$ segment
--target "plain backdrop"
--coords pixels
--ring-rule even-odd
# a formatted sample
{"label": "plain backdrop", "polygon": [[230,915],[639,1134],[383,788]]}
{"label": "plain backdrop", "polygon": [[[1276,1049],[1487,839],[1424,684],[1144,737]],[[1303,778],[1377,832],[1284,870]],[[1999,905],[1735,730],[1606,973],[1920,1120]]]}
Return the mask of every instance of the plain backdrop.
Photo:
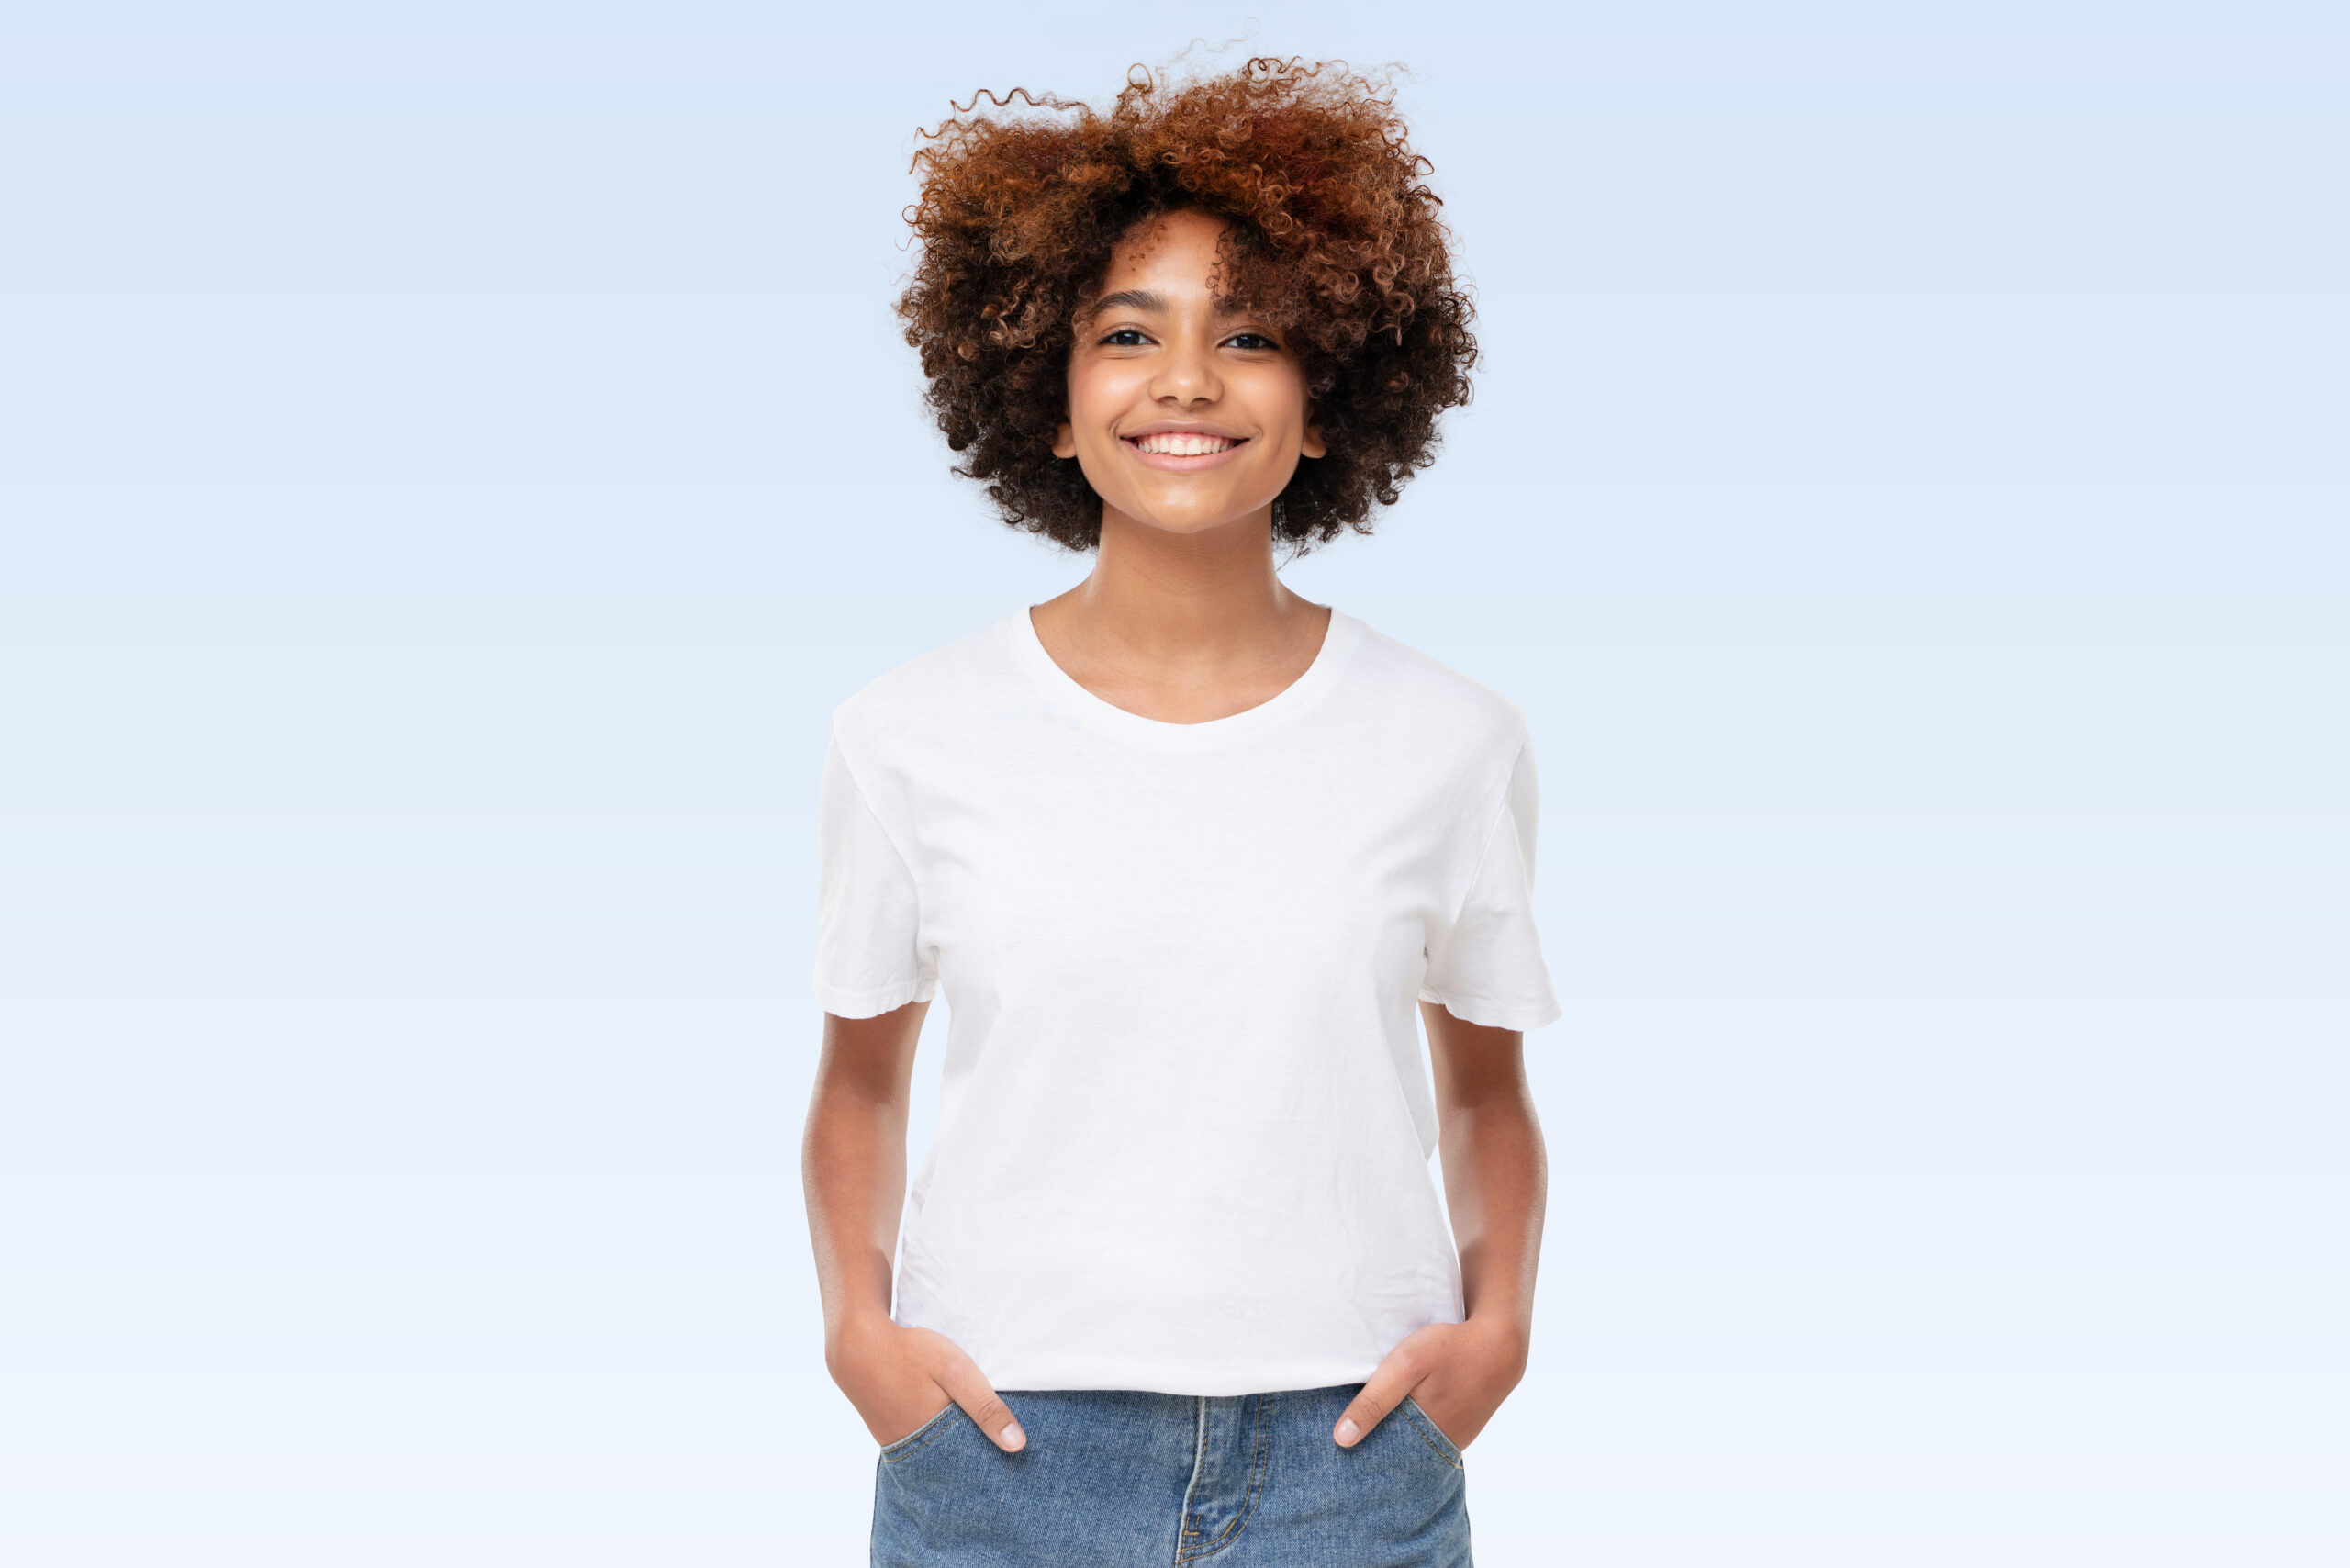
{"label": "plain backdrop", "polygon": [[[0,22],[0,1559],[28,1568],[861,1564],[876,1450],[825,1372],[797,1160],[813,1062],[814,797],[829,708],[882,670],[1078,581],[1089,563],[1007,531],[949,464],[893,319],[916,135],[983,85],[1108,99],[1132,62],[1295,53],[1389,63],[1480,300],[1478,393],[1402,503],[1284,577],[1526,705],[1544,778],[1538,916],[1567,1015],[1526,1041],[1553,1166],[1531,1372],[1469,1453],[1480,1568],[2317,1566],[2350,1557],[2350,22],[2317,5],[1086,6],[408,4],[19,6]],[[918,1062],[913,1157],[927,1145],[944,1002]]]}

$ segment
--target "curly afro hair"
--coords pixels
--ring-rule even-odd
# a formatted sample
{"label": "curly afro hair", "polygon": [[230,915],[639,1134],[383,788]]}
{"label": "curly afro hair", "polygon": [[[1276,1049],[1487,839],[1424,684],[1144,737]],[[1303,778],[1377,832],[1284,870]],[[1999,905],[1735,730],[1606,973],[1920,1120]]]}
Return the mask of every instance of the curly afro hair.
{"label": "curly afro hair", "polygon": [[918,264],[896,308],[928,382],[926,397],[952,451],[968,454],[954,472],[982,482],[1008,524],[1082,552],[1098,546],[1102,506],[1074,458],[1055,458],[1050,444],[1067,409],[1066,376],[1075,324],[1105,276],[1113,245],[1136,223],[1174,209],[1195,208],[1230,221],[1216,274],[1224,301],[1262,312],[1289,336],[1329,454],[1302,462],[1273,508],[1273,538],[1301,553],[1348,528],[1364,534],[1371,503],[1394,504],[1400,484],[1435,459],[1438,414],[1469,400],[1476,351],[1469,295],[1454,278],[1438,196],[1420,180],[1434,165],[1410,149],[1392,95],[1339,63],[1255,58],[1236,71],[1169,90],[1136,66],[1108,115],[1052,95],[984,94],[999,110],[1017,97],[1063,118],[988,117],[962,105],[913,156],[922,191],[905,215],[920,243]]}

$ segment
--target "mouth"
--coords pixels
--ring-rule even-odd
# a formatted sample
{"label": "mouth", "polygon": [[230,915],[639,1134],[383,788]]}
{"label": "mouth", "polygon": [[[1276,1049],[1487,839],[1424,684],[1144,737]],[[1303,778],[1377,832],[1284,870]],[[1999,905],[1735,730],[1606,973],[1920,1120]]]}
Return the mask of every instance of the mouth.
{"label": "mouth", "polygon": [[1120,438],[1147,466],[1174,472],[1195,472],[1225,463],[1247,443],[1247,439],[1196,431],[1160,431]]}

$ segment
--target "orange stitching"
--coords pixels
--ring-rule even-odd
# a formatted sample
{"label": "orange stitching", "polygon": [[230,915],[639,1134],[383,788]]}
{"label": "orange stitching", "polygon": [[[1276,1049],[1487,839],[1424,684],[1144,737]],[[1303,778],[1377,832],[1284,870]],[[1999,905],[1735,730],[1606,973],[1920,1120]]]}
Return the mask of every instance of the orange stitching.
{"label": "orange stitching", "polygon": [[[1179,1556],[1177,1568],[1221,1551],[1238,1536],[1251,1518],[1269,1470],[1270,1414],[1273,1402],[1271,1395],[1259,1395],[1259,1417],[1256,1431],[1257,1438],[1245,1506],[1214,1541]],[[1200,1533],[1186,1529],[1185,1534]]]}
{"label": "orange stitching", "polygon": [[880,1452],[884,1462],[895,1462],[931,1441],[949,1428],[946,1418],[961,1410],[958,1405],[951,1403],[922,1428]]}
{"label": "orange stitching", "polygon": [[1406,1394],[1407,1413],[1414,1417],[1415,1429],[1438,1455],[1455,1469],[1465,1471],[1465,1462],[1446,1450],[1451,1447],[1449,1439],[1443,1439],[1440,1431],[1412,1397]]}

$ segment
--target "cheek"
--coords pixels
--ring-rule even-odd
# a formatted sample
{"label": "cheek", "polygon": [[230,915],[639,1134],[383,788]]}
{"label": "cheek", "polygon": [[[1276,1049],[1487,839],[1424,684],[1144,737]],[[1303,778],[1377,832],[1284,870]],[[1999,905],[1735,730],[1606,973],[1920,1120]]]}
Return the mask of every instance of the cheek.
{"label": "cheek", "polygon": [[1261,374],[1252,379],[1249,392],[1262,423],[1269,429],[1301,431],[1304,422],[1306,398],[1303,373],[1293,364],[1262,366]]}
{"label": "cheek", "polygon": [[1067,385],[1068,409],[1080,440],[1105,440],[1105,428],[1124,404],[1124,394],[1117,376],[1106,366],[1080,366],[1071,373]]}

